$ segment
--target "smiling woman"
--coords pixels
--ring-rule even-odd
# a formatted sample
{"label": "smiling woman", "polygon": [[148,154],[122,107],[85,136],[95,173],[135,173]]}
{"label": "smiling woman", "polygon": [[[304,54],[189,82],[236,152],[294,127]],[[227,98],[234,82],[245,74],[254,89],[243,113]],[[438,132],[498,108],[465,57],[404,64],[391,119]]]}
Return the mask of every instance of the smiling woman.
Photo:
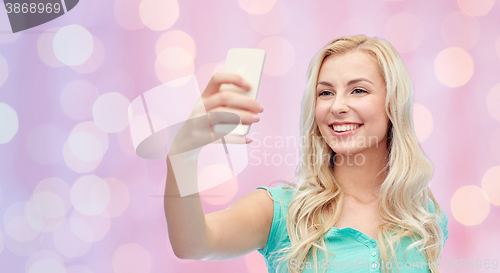
{"label": "smiling woman", "polygon": [[[308,136],[302,148],[302,154],[310,155],[302,159],[296,179],[299,183],[288,186],[268,189],[274,199],[275,211],[272,230],[268,243],[261,253],[267,258],[269,270],[273,271],[286,261],[289,272],[301,272],[328,271],[332,264],[342,264],[349,261],[363,261],[355,268],[349,267],[348,272],[365,272],[369,267],[387,272],[397,271],[401,262],[411,264],[404,270],[412,272],[439,272],[438,263],[444,243],[448,236],[446,214],[440,209],[429,188],[428,183],[432,174],[432,166],[419,147],[413,128],[412,118],[413,91],[410,77],[402,61],[392,46],[385,40],[363,36],[351,36],[333,40],[318,53],[311,63],[309,70],[308,87],[302,103],[301,135]],[[308,269],[293,266],[301,263],[315,265],[319,262],[322,266]],[[346,156],[360,157],[364,160],[345,161]],[[279,204],[287,205],[276,216]],[[278,231],[285,226],[288,232]]]}
{"label": "smiling woman", "polygon": [[[227,209],[204,215],[197,194],[188,198],[170,195],[165,200],[165,211],[169,228],[169,237],[176,255],[183,258],[206,260],[225,260],[239,257],[257,249],[264,256],[269,272],[365,272],[369,270],[388,272],[440,272],[438,265],[442,250],[448,235],[446,215],[435,200],[428,184],[433,172],[433,166],[421,150],[413,126],[412,117],[413,91],[410,77],[402,61],[392,46],[384,40],[360,35],[335,39],[319,51],[309,67],[308,84],[302,103],[301,124],[302,156],[294,183],[272,187],[261,187],[238,200]],[[231,98],[221,98],[218,89],[221,83],[232,83],[245,88],[241,79],[231,74],[218,74],[213,77],[204,93],[208,112],[227,101],[234,102],[224,110],[241,115],[243,125],[257,122],[249,116],[262,111],[256,102],[238,98],[238,94],[231,94]],[[176,181],[169,155],[166,193],[178,193],[175,183],[192,183],[196,181]],[[196,156],[185,160],[183,166],[195,172]],[[186,133],[182,141],[194,138]]]}

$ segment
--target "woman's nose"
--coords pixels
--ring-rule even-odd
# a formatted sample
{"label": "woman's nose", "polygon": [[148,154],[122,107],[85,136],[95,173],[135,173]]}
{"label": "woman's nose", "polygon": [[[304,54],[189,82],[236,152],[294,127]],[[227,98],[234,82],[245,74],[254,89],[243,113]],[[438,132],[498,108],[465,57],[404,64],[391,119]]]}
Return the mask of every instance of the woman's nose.
{"label": "woman's nose", "polygon": [[339,114],[346,113],[349,111],[349,107],[348,107],[346,98],[345,98],[342,96],[337,96],[333,101],[330,111],[335,115]]}

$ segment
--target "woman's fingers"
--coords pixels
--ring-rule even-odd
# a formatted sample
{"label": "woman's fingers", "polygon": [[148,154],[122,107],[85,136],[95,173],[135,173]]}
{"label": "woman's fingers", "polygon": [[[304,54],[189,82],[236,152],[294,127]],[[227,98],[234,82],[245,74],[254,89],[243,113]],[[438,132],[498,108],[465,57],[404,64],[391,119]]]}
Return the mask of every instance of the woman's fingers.
{"label": "woman's fingers", "polygon": [[208,112],[212,126],[214,126],[217,124],[238,124],[240,118],[242,124],[247,125],[257,122],[260,120],[259,116],[255,113],[244,110],[235,109],[226,107],[218,107],[213,109]]}
{"label": "woman's fingers", "polygon": [[[248,144],[252,142],[253,140],[243,135],[227,134],[229,135],[225,135],[223,138],[225,144]],[[218,138],[215,142],[212,143],[218,143],[222,144],[222,139]]]}
{"label": "woman's fingers", "polygon": [[207,98],[220,91],[219,90],[219,89],[222,84],[233,84],[243,89],[248,90],[249,90],[250,86],[248,84],[242,77],[237,74],[229,73],[215,73],[212,77],[205,90],[202,95],[202,97]]}
{"label": "woman's fingers", "polygon": [[211,96],[204,99],[204,103],[206,111],[212,111],[212,109],[221,106],[225,106],[231,108],[240,109],[244,109],[255,113],[259,113],[263,111],[263,108],[256,100],[239,93],[230,91],[223,91],[216,93]]}

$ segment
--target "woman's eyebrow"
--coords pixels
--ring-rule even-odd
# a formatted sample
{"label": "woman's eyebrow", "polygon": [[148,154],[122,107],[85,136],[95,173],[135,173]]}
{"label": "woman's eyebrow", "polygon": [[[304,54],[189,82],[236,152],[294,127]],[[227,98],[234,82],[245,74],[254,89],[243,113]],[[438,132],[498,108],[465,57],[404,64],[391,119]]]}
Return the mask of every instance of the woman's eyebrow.
{"label": "woman's eyebrow", "polygon": [[351,80],[350,80],[347,85],[351,85],[357,83],[361,81],[365,81],[370,83],[370,84],[374,85],[373,82],[372,82],[369,80],[365,78],[359,78]]}
{"label": "woman's eyebrow", "polygon": [[[347,85],[351,85],[357,83],[361,81],[365,81],[373,85],[374,85],[373,82],[365,78],[355,78],[357,79],[353,79],[348,82]],[[319,81],[317,84],[317,86],[321,85],[330,86],[328,87],[333,87],[333,84],[329,82],[325,81]]]}
{"label": "woman's eyebrow", "polygon": [[331,83],[323,81],[321,81],[317,83],[317,87],[319,85],[323,85],[331,87],[333,87],[333,85]]}

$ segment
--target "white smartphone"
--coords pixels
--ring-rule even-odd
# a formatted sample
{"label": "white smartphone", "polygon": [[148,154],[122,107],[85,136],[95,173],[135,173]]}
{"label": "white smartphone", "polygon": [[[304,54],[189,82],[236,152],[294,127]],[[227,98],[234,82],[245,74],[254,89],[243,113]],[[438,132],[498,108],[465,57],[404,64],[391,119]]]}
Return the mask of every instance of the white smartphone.
{"label": "white smartphone", "polygon": [[[251,98],[256,99],[257,97],[266,57],[266,51],[261,49],[243,48],[233,48],[228,51],[224,72],[227,72],[239,74],[242,78],[248,82],[250,86],[250,90],[246,91],[232,84],[225,84],[221,85],[220,91],[225,92],[229,91],[242,93]],[[235,127],[233,124],[218,124],[214,126],[214,131],[227,134],[231,133],[239,135],[244,135],[248,134],[251,125],[243,125]]]}

